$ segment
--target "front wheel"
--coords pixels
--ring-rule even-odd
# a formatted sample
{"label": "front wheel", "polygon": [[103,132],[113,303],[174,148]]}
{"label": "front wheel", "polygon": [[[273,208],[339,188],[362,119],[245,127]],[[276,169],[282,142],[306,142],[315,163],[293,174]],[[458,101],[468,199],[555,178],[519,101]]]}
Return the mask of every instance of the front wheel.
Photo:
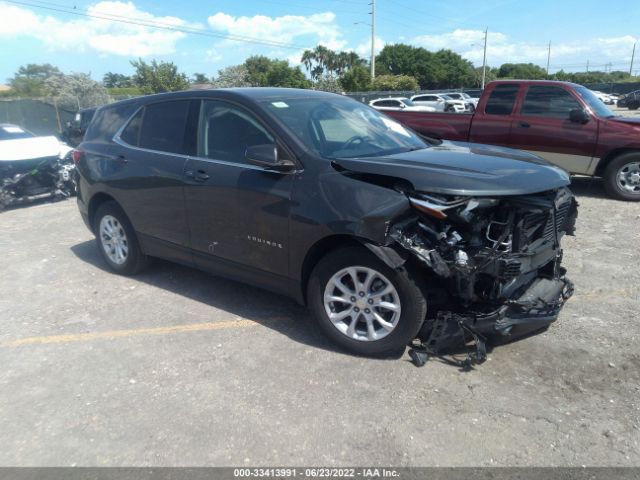
{"label": "front wheel", "polygon": [[352,353],[363,355],[383,355],[397,352],[413,340],[421,327],[426,315],[426,300],[421,279],[405,268],[391,269],[370,252],[361,247],[350,247],[334,251],[321,260],[312,273],[308,287],[308,303],[321,329],[334,342]]}
{"label": "front wheel", "polygon": [[115,202],[104,202],[96,211],[94,223],[94,231],[100,252],[108,266],[113,272],[124,275],[132,275],[142,270],[147,265],[147,257],[142,253],[134,230],[125,213]]}
{"label": "front wheel", "polygon": [[640,153],[628,153],[615,158],[606,168],[604,174],[604,182],[605,190],[612,196],[621,200],[634,201],[640,201]]}

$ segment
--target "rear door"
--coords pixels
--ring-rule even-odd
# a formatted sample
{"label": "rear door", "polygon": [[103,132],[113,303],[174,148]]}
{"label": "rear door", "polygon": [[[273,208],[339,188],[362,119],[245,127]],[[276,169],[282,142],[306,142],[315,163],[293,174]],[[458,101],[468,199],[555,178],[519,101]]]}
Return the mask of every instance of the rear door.
{"label": "rear door", "polygon": [[139,109],[115,139],[121,149],[116,156],[123,172],[121,180],[113,179],[110,184],[120,191],[119,200],[139,235],[145,251],[150,254],[166,257],[180,262],[191,262],[191,256],[188,252],[189,239],[184,200],[184,168],[188,154],[195,152],[195,127],[189,125],[197,121],[197,109],[199,103],[189,100],[173,100],[149,104]]}
{"label": "rear door", "polygon": [[[185,166],[187,181],[185,196],[191,235],[191,244],[197,264],[203,268],[233,275],[249,282],[260,272],[269,277],[288,275],[288,245],[290,196],[295,174],[270,171],[245,161],[245,151],[250,145],[276,144],[276,138],[250,111],[239,105],[221,100],[203,100],[198,129],[197,156],[188,160]],[[286,156],[285,151],[279,148],[280,156]]]}
{"label": "rear door", "polygon": [[469,134],[469,141],[477,143],[505,146],[512,146],[511,136],[512,116],[520,88],[520,84],[517,83],[497,84],[489,94],[489,96],[482,110],[477,110],[473,117]]}
{"label": "rear door", "polygon": [[534,153],[572,173],[589,173],[597,141],[598,124],[595,118],[585,123],[572,122],[569,118],[570,111],[583,108],[582,103],[574,96],[573,92],[558,85],[529,85],[525,93],[522,103],[513,118],[511,129],[511,146]]}

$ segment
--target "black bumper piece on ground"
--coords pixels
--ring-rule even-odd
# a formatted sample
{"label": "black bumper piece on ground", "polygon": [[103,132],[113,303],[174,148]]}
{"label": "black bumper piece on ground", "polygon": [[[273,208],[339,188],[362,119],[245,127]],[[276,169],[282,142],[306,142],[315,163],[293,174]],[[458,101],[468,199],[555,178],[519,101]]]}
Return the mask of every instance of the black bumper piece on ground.
{"label": "black bumper piece on ground", "polygon": [[[445,354],[467,351],[467,358],[462,361],[446,358],[447,362],[468,368],[477,363],[482,363],[486,358],[486,341],[496,344],[509,342],[545,329],[556,320],[564,304],[573,294],[573,283],[567,278],[563,276],[554,279],[537,278],[519,298],[510,300],[493,312],[482,314],[459,314],[451,312],[439,312],[427,335],[419,340],[409,352],[414,363],[420,367],[431,357],[443,358]],[[468,352],[470,342],[475,349]]]}

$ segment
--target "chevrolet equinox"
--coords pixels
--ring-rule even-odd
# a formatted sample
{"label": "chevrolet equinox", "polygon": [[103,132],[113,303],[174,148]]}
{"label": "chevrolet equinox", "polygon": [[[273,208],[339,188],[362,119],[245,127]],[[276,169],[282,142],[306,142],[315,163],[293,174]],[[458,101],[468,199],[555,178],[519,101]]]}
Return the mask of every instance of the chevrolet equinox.
{"label": "chevrolet equinox", "polygon": [[84,221],[95,235],[100,252],[112,272],[129,275],[139,272],[151,257],[160,257],[293,297],[310,308],[325,334],[342,347],[357,354],[377,355],[399,350],[419,336],[435,346],[459,329],[488,338],[508,339],[541,330],[555,320],[573,287],[561,266],[563,234],[573,234],[577,210],[567,173],[532,154],[493,146],[436,141],[420,136],[371,107],[340,95],[307,90],[264,88],[246,88],[159,94],[115,103],[98,109],[74,158],[79,174],[78,206]]}

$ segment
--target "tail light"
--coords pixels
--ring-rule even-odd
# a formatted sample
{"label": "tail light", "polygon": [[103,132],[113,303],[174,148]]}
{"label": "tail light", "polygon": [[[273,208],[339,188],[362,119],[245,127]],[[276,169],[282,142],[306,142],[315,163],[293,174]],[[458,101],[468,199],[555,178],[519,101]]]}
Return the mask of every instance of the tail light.
{"label": "tail light", "polygon": [[82,158],[84,154],[84,151],[78,149],[74,149],[72,152],[72,158],[75,165],[77,165],[80,161]]}

